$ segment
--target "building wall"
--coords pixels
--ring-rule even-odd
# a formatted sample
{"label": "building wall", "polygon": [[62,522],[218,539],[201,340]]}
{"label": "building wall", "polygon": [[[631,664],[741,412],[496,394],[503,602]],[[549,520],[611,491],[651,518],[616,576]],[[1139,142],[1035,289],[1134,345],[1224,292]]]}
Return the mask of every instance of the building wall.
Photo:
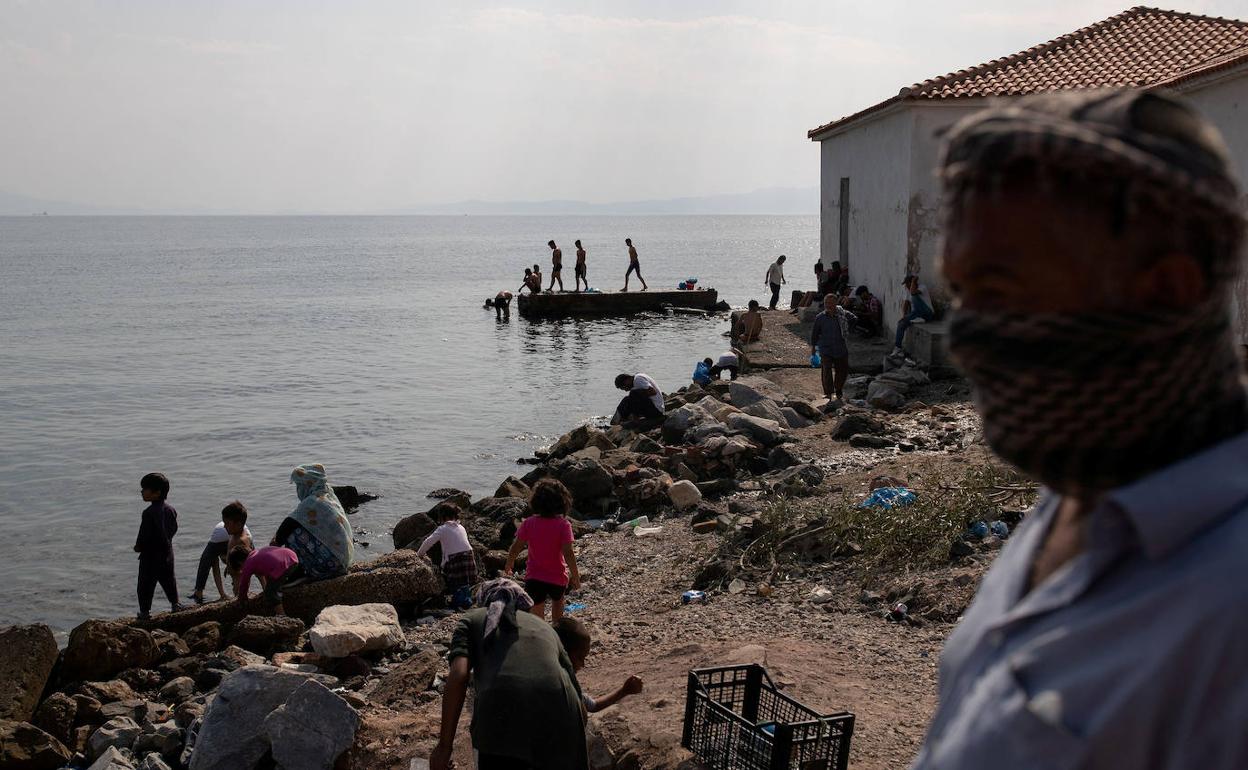
{"label": "building wall", "polygon": [[912,134],[914,121],[913,107],[900,104],[821,141],[821,237],[820,260],[826,267],[840,258],[841,232],[841,178],[849,178],[848,215],[848,267],[851,281],[856,285],[865,284],[884,302],[886,322],[895,322],[900,298],[900,276],[904,274],[907,249],[907,222],[910,195]]}
{"label": "building wall", "polygon": [[[1248,67],[1236,72],[1228,73],[1227,77],[1211,82],[1200,83],[1184,91],[1183,95],[1209,119],[1218,126],[1230,151],[1244,195],[1241,199],[1246,214],[1248,214]],[[1242,271],[1236,288],[1237,316],[1236,322],[1241,342],[1248,345],[1248,271]]]}

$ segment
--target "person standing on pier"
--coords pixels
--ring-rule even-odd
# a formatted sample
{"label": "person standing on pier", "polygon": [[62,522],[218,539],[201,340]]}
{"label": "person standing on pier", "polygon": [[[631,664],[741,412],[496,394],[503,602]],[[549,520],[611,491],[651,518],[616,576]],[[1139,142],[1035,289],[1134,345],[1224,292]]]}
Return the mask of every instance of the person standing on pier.
{"label": "person standing on pier", "polygon": [[640,272],[640,267],[638,254],[630,238],[626,238],[625,242],[628,247],[628,254],[630,262],[625,278],[625,285],[622,291],[627,291],[629,279],[630,275],[635,272],[643,287],[643,292],[649,288]]}
{"label": "person standing on pier", "polygon": [[786,260],[786,256],[782,254],[768,268],[765,278],[765,282],[769,287],[771,291],[771,300],[769,306],[769,310],[776,310],[779,299],[782,284],[787,283],[784,277],[783,269],[783,265]]}
{"label": "person standing on pier", "polygon": [[581,282],[583,281],[585,290],[588,292],[589,288],[587,277],[586,252],[582,245],[580,240],[575,240],[576,252],[576,261],[574,269],[576,284],[576,292],[580,291]]}
{"label": "person standing on pier", "polygon": [[552,271],[550,285],[546,291],[552,291],[556,281],[558,281],[561,293],[564,289],[561,276],[562,262],[562,253],[553,240],[549,240],[548,245],[552,252]]}

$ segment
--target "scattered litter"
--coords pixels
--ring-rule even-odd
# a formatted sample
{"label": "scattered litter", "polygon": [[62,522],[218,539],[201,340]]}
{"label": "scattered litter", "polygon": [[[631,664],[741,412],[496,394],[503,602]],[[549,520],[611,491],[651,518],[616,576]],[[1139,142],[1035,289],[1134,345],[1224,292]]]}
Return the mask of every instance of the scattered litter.
{"label": "scattered litter", "polygon": [[810,364],[811,368],[821,368],[821,359],[820,355],[817,351],[811,355],[810,360]]}
{"label": "scattered litter", "polygon": [[821,586],[816,586],[811,592],[809,596],[809,601],[814,604],[824,604],[832,601],[835,597],[835,592]]}
{"label": "scattered litter", "polygon": [[1010,528],[1006,523],[1000,520],[995,520],[988,526],[992,534],[1001,539],[1005,539],[1009,537],[1010,533]]}
{"label": "scattered litter", "polygon": [[682,593],[681,598],[681,604],[687,604],[706,603],[707,599],[707,595],[704,591],[696,590],[689,590]]}
{"label": "scattered litter", "polygon": [[971,524],[967,531],[966,536],[978,540],[982,540],[988,536],[990,530],[987,522],[981,520]]}
{"label": "scattered litter", "polygon": [[605,521],[604,519],[586,519],[583,523],[595,530],[603,528]]}
{"label": "scattered litter", "polygon": [[661,533],[663,528],[661,526],[649,527],[639,526],[634,528],[633,532],[636,537],[652,536]]}
{"label": "scattered litter", "polygon": [[621,526],[634,528],[643,527],[647,527],[650,523],[649,517],[645,515],[641,516],[623,523]]}
{"label": "scattered litter", "polygon": [[873,491],[858,507],[862,508],[875,507],[890,509],[897,507],[902,507],[913,503],[917,499],[915,494],[911,490],[901,487],[881,487]]}
{"label": "scattered litter", "polygon": [[889,619],[897,622],[904,620],[908,614],[908,607],[905,603],[899,602],[894,604],[888,615]]}
{"label": "scattered litter", "polygon": [[566,613],[570,613],[583,610],[587,607],[587,604],[582,602],[573,602],[565,605],[564,612]]}
{"label": "scattered litter", "polygon": [[727,589],[729,594],[739,594],[745,591],[747,587],[747,583],[739,578],[736,578],[729,583]]}

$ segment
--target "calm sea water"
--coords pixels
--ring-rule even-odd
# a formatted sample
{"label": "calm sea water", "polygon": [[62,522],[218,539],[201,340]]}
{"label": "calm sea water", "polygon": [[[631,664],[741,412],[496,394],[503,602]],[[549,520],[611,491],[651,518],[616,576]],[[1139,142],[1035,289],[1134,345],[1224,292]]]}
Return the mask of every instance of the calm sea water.
{"label": "calm sea water", "polygon": [[790,276],[805,277],[818,254],[817,217],[698,217],[218,217],[184,218],[98,217],[0,218],[0,576],[0,624],[43,621],[64,632],[85,617],[133,613],[136,560],[131,549],[142,509],[138,479],[151,469],[168,473],[181,527],[175,540],[180,593],[190,592],[198,555],[224,504],[238,497],[252,510],[251,529],[265,541],[296,502],[289,472],[298,463],[323,462],[333,483],[351,483],[383,496],[352,517],[364,556],[388,551],[390,527],[404,515],[430,507],[427,492],[446,485],[489,494],[506,474],[525,470],[513,462],[584,420],[610,413],[619,397],[611,381],[619,371],[646,371],[671,390],[686,383],[695,360],[722,350],[726,320],[678,316],[532,323],[517,316],[502,324],[481,307],[486,296],[519,286],[524,265],[549,265],[548,238],[563,246],[570,287],[573,240],[580,237],[588,251],[590,283],[605,290],[619,290],[627,263],[623,238],[633,237],[651,288],[670,287],[692,274],[736,306],[766,295],[762,278],[772,255],[787,253]]}

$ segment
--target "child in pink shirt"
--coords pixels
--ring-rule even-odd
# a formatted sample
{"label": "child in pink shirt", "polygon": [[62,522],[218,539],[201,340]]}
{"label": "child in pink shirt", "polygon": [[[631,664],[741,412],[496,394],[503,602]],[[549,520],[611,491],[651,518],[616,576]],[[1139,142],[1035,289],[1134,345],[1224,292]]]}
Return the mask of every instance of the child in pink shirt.
{"label": "child in pink shirt", "polygon": [[228,561],[231,567],[240,571],[238,585],[238,600],[241,606],[246,607],[251,579],[253,575],[260,577],[264,587],[262,596],[265,602],[273,606],[277,615],[284,614],[281,589],[285,586],[293,583],[303,574],[297,555],[292,549],[276,546],[267,546],[249,552],[242,546],[233,549],[228,556]]}
{"label": "child in pink shirt", "polygon": [[570,587],[574,590],[580,588],[580,579],[572,544],[574,540],[571,526],[566,517],[571,508],[572,499],[569,490],[560,482],[547,479],[538,482],[531,494],[529,502],[534,515],[526,518],[517,531],[507,559],[505,574],[512,575],[516,559],[527,545],[528,552],[526,571],[525,590],[533,600],[532,613],[544,619],[546,603],[550,600],[552,623],[562,618],[566,591]]}

